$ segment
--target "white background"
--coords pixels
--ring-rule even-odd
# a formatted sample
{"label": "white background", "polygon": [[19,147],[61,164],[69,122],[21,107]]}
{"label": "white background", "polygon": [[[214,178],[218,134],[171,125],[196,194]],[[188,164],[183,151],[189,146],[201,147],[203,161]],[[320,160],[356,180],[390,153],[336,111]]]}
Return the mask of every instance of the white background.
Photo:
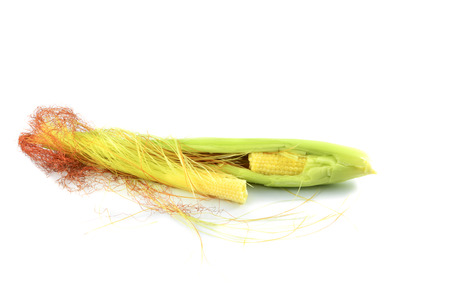
{"label": "white background", "polygon": [[[200,299],[301,299],[450,299],[449,190],[448,101],[450,97],[450,7],[447,1],[89,1],[2,1],[0,5],[0,80],[2,155],[0,227],[0,299],[157,299],[181,297]],[[272,137],[322,140],[360,148],[369,154],[377,173],[328,190],[317,202],[327,203],[328,197],[353,199],[344,218],[322,231],[305,237],[260,244],[238,244],[208,237],[203,238],[206,259],[202,258],[198,239],[193,232],[170,218],[154,216],[145,221],[132,219],[85,234],[106,221],[101,209],[117,214],[130,209],[129,202],[102,191],[89,195],[71,194],[46,177],[17,147],[17,138],[27,127],[28,116],[40,105],[69,106],[97,127],[118,127],[161,136],[188,137]],[[249,190],[253,201],[266,194]],[[264,190],[272,195],[275,202],[281,194]]]}

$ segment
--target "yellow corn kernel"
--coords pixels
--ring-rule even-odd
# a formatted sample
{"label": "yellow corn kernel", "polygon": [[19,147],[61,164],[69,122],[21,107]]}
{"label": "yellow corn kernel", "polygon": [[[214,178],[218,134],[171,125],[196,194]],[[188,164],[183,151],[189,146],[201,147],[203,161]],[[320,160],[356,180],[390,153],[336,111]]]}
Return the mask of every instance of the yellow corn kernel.
{"label": "yellow corn kernel", "polygon": [[229,200],[241,204],[245,203],[248,195],[246,187],[246,181],[244,180],[232,177],[223,177],[218,179],[210,180],[195,180],[193,183],[195,187],[196,191],[202,194],[215,197],[221,199]]}
{"label": "yellow corn kernel", "polygon": [[284,152],[256,152],[249,154],[250,169],[254,172],[266,175],[297,175],[301,173],[304,169],[306,162],[306,155],[297,155],[292,153]]}

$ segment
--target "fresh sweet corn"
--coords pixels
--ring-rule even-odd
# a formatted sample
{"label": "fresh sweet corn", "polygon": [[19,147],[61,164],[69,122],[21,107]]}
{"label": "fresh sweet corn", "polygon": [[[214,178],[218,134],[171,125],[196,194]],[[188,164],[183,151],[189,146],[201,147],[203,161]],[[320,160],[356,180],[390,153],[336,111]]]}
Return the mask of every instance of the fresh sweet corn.
{"label": "fresh sweet corn", "polygon": [[67,180],[81,187],[86,181],[86,176],[103,176],[108,172],[118,177],[132,178],[155,182],[203,195],[225,199],[244,204],[247,196],[246,182],[278,187],[300,187],[334,183],[374,173],[364,152],[353,148],[322,142],[292,139],[235,139],[219,138],[163,139],[148,135],[143,135],[116,128],[108,129],[96,129],[89,126],[68,108],[39,108],[32,118],[31,131],[22,134],[19,139],[19,145],[37,164],[47,172],[56,172],[61,173],[63,182]]}

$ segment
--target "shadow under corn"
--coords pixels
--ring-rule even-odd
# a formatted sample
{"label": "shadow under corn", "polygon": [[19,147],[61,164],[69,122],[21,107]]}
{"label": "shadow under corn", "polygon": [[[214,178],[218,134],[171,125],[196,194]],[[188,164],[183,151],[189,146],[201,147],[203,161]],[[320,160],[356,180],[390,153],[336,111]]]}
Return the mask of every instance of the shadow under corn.
{"label": "shadow under corn", "polygon": [[357,184],[353,181],[349,181],[345,182],[319,186],[296,188],[289,188],[267,187],[262,185],[254,184],[248,187],[248,196],[247,203],[252,203],[254,204],[271,202],[275,200],[282,201],[310,198],[314,196],[314,201],[327,201],[327,199],[345,198],[357,191]]}

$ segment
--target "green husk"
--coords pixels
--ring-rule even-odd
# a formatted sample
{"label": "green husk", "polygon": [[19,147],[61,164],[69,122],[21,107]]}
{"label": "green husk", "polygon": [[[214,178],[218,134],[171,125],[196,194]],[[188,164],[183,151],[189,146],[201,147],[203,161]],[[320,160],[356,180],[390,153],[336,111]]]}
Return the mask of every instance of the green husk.
{"label": "green husk", "polygon": [[375,173],[370,165],[368,155],[362,151],[354,148],[324,142],[307,140],[293,139],[242,138],[190,138],[188,139],[180,139],[179,141],[183,148],[191,152],[218,153],[236,153],[247,154],[253,152],[267,152],[288,151],[293,153],[307,155],[308,161],[304,171],[301,174],[293,176],[281,175],[265,175],[257,173],[245,168],[229,165],[224,165],[221,170],[251,183],[255,183],[273,187],[303,187],[335,183],[341,182],[366,175]]}

